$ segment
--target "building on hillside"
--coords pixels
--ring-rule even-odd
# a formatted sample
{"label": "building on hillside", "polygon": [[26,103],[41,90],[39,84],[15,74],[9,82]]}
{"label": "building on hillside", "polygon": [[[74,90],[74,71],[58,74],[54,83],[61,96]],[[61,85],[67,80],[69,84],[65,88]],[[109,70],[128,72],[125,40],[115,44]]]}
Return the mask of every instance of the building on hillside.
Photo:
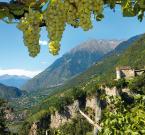
{"label": "building on hillside", "polygon": [[137,70],[127,66],[128,67],[117,67],[116,70],[116,80],[123,78],[130,79],[136,76],[143,75],[141,74],[145,73],[145,68],[143,69],[139,69]]}

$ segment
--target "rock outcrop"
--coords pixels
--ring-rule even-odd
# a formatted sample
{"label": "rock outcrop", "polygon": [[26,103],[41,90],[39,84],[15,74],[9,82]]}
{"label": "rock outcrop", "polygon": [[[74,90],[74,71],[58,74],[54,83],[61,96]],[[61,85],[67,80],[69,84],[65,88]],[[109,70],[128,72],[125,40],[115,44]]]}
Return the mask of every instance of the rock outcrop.
{"label": "rock outcrop", "polygon": [[[66,123],[71,122],[71,120],[77,116],[79,112],[78,111],[80,108],[80,104],[78,100],[75,100],[73,104],[66,106],[62,112],[61,113],[57,111],[58,112],[56,112],[50,116],[50,124],[46,125],[47,126],[53,129],[54,128],[59,128],[60,126],[65,124]],[[99,98],[98,99],[95,95],[91,97],[87,97],[86,100],[85,104],[85,108],[90,108],[95,112],[96,112],[95,120],[98,121],[101,119],[101,106]],[[119,90],[115,87],[111,88],[107,87],[104,88],[106,95],[111,96],[118,96],[120,91],[121,90]],[[33,123],[33,124],[30,130],[29,135],[37,135],[37,131],[40,127],[41,129],[41,121],[37,123]],[[126,92],[129,93],[129,89],[123,89],[122,92]],[[45,119],[46,118],[43,118],[43,122]],[[47,132],[47,128],[45,128],[46,130]],[[48,122],[48,119],[47,120]]]}
{"label": "rock outcrop", "polygon": [[95,110],[96,104],[96,97],[94,96],[90,98],[87,98],[86,103],[86,107],[93,108],[91,109]]}
{"label": "rock outcrop", "polygon": [[38,127],[37,123],[33,123],[30,130],[29,135],[37,135],[37,131]]}
{"label": "rock outcrop", "polygon": [[111,88],[107,87],[104,88],[106,95],[111,96],[115,96],[119,95],[119,90],[115,87]]}
{"label": "rock outcrop", "polygon": [[71,121],[71,119],[75,117],[77,114],[77,112],[79,108],[79,103],[80,102],[76,101],[71,105],[67,106],[65,109],[62,113],[55,112],[55,114],[53,115],[51,115],[51,122],[50,127],[53,128],[57,128],[61,125],[65,124],[67,122]]}

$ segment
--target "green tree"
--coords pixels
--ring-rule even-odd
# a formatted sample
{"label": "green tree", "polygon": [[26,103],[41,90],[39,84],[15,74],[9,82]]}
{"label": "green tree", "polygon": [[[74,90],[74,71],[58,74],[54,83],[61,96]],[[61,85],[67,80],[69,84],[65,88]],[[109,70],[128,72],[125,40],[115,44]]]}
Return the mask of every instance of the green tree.
{"label": "green tree", "polygon": [[5,135],[6,125],[5,120],[5,116],[4,118],[5,115],[4,110],[4,106],[5,102],[4,101],[0,99],[0,135]]}
{"label": "green tree", "polygon": [[130,82],[129,87],[131,90],[131,91],[135,93],[144,95],[145,93],[145,84],[144,86],[145,82],[145,74],[141,75],[143,76],[139,76],[135,78],[135,79]]}
{"label": "green tree", "polygon": [[101,124],[103,127],[102,131],[98,134],[100,135],[104,135],[108,134],[113,135],[120,135],[124,134],[126,135],[141,134],[145,134],[144,125],[145,127],[145,116],[144,118],[145,113],[144,106],[145,106],[144,101],[145,96],[134,96],[135,100],[136,101],[132,104],[125,105],[127,104],[120,99],[122,98],[114,98],[110,97],[110,100],[111,102],[104,111],[103,114],[103,118],[101,122]]}

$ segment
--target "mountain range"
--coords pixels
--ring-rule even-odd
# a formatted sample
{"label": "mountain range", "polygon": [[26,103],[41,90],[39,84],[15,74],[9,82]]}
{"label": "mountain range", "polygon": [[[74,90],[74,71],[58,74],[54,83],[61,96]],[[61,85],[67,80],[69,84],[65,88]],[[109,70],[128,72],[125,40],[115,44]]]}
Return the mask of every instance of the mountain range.
{"label": "mountain range", "polygon": [[21,88],[23,84],[24,85],[30,78],[25,76],[10,75],[7,74],[5,75],[0,76],[0,83],[1,83],[8,86],[13,86],[14,87]]}
{"label": "mountain range", "polygon": [[120,40],[91,40],[83,43],[74,48],[69,52],[65,54],[60,58],[58,59],[51,65],[45,70],[41,73],[36,76],[27,82],[22,88],[24,90],[30,91],[34,91],[39,89],[50,88],[56,86],[62,85],[65,82],[73,78],[79,74],[83,72],[98,61],[105,55],[117,47],[122,41]]}

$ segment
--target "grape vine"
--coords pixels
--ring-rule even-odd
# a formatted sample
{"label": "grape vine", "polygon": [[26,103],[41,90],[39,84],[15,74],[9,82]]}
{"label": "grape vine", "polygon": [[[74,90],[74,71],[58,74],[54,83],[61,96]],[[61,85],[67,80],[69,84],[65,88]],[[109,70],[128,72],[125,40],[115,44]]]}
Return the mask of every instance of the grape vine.
{"label": "grape vine", "polygon": [[[88,0],[36,0],[30,0],[32,1],[24,0],[18,0],[14,1],[13,7],[6,5],[6,7],[0,6],[0,13],[0,19],[3,19],[7,17],[11,19],[13,18],[20,19],[18,23],[18,28],[23,32],[24,36],[24,44],[27,46],[30,56],[35,57],[40,51],[39,41],[40,35],[40,27],[42,26],[46,26],[46,29],[48,33],[49,43],[48,42],[49,48],[49,52],[54,55],[57,55],[60,49],[60,44],[64,30],[65,30],[66,25],[70,25],[74,27],[75,28],[80,27],[85,31],[87,31],[93,27],[91,18],[93,17],[97,20],[95,21],[100,21],[104,18],[104,14],[103,11],[106,6],[109,7],[115,11],[115,7],[118,3],[121,7],[122,12],[124,17],[130,17],[137,16],[140,21],[142,21],[144,16],[145,7],[145,3],[144,0]],[[19,7],[21,6],[14,6],[14,3],[15,4],[19,4],[20,3],[25,5],[24,9]],[[41,7],[45,7],[44,9]]]}

